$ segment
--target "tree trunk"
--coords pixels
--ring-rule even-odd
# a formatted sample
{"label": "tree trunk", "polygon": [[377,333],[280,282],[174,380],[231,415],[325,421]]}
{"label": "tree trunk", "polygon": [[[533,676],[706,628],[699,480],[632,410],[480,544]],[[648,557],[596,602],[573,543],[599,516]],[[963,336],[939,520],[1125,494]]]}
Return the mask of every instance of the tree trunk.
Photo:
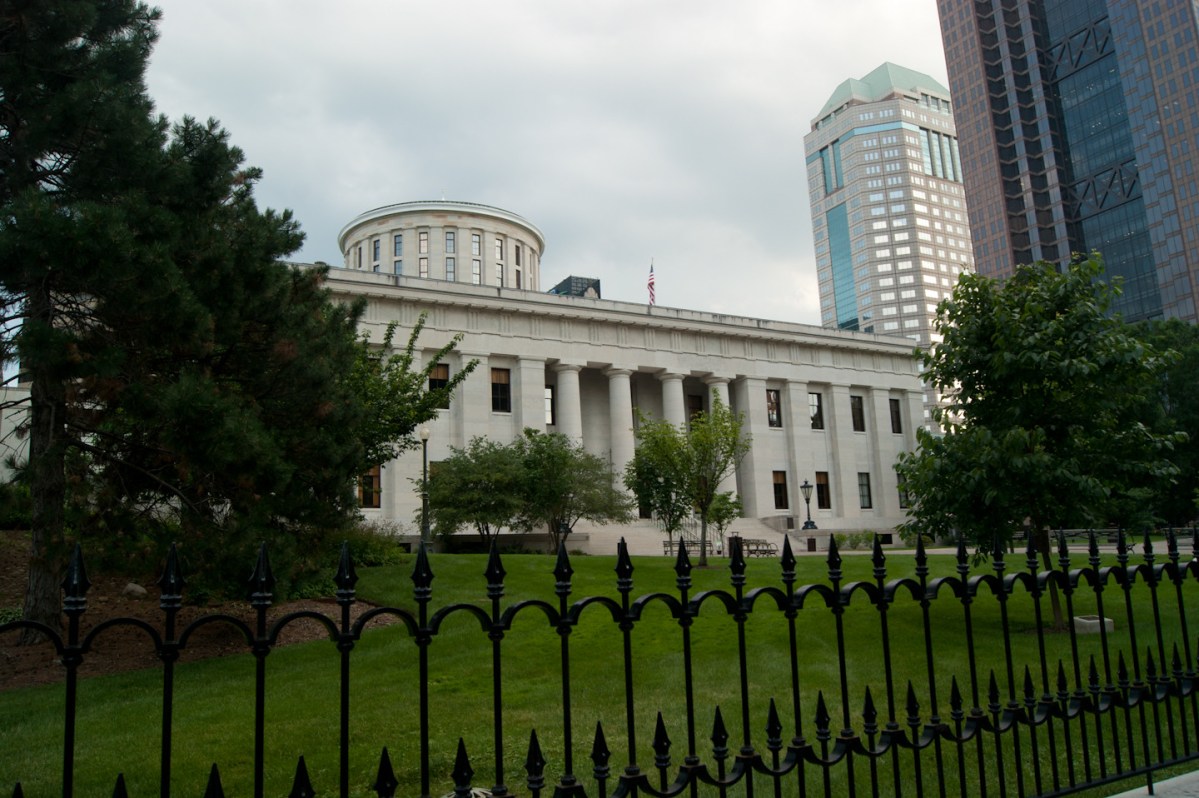
{"label": "tree trunk", "polygon": [[[1049,582],[1049,592],[1053,617],[1053,624],[1052,628],[1056,631],[1065,631],[1067,627],[1063,611],[1061,599],[1055,582]],[[1041,555],[1043,567],[1047,571],[1052,569],[1050,536],[1048,527],[1040,525],[1035,532],[1037,550]]]}
{"label": "tree trunk", "polygon": [[706,514],[701,513],[700,520],[701,525],[700,544],[700,554],[698,564],[700,567],[707,566],[707,519]]}
{"label": "tree trunk", "polygon": [[[65,479],[65,386],[45,365],[34,364],[30,395],[30,437],[29,460],[32,507],[28,579],[24,605],[24,619],[42,622],[53,629],[61,627],[61,603],[60,586],[65,564],[64,529]],[[47,286],[38,285],[29,292],[29,317],[50,326],[54,323],[53,301]],[[22,635],[21,644],[40,642],[42,635],[28,628]]]}

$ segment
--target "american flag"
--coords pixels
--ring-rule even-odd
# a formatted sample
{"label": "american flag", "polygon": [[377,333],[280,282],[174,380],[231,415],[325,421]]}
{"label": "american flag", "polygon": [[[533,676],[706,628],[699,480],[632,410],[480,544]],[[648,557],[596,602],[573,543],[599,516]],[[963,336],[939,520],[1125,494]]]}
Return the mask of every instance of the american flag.
{"label": "american flag", "polygon": [[655,279],[652,261],[651,262],[647,284],[649,299],[649,305],[655,305]]}

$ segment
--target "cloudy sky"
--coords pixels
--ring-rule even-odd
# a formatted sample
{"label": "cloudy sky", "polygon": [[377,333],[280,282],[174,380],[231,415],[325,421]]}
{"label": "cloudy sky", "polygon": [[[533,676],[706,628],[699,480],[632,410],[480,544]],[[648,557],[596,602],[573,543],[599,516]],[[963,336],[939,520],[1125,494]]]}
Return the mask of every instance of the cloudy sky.
{"label": "cloudy sky", "polygon": [[343,0],[154,0],[163,12],[159,40],[147,78],[159,110],[169,116],[217,117],[264,177],[258,189],[259,205],[292,209],[308,235],[298,260],[342,263],[336,235],[357,213],[394,202],[443,198],[493,205],[519,214],[540,228],[546,237],[541,284],[548,287],[570,274],[601,278],[604,298],[644,303],[649,262],[654,261],[659,305],[819,324],[818,302],[802,142],[813,118],[838,84],[890,60],[946,81],[934,0],[520,0]]}

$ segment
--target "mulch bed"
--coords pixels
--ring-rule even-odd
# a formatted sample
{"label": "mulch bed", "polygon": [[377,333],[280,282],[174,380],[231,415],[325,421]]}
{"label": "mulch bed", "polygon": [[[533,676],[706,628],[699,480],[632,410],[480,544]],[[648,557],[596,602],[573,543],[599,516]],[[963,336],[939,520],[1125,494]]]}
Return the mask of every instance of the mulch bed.
{"label": "mulch bed", "polygon": [[[90,573],[92,585],[87,594],[87,610],[81,617],[81,637],[97,624],[116,617],[140,619],[162,632],[165,615],[159,607],[157,587],[148,581],[141,582],[149,594],[139,599],[123,594],[130,580],[127,576]],[[96,639],[78,672],[82,678],[161,666],[151,639],[140,629],[126,624],[105,629]],[[28,646],[17,646],[18,632],[0,636],[0,690],[62,682],[66,673],[51,642]],[[28,534],[19,532],[0,532],[0,608],[21,607],[24,597],[28,549]],[[178,661],[185,662],[247,652],[248,646],[241,634],[227,624],[209,624],[190,638]],[[181,630],[198,617],[219,613],[234,616],[254,628],[256,613],[247,602],[235,601],[201,607],[184,606],[177,615],[177,629]],[[338,622],[341,608],[331,599],[284,602],[274,605],[268,613],[268,623],[285,614],[302,610],[316,611]],[[280,638],[279,646],[328,638],[324,627],[314,621],[290,624]],[[352,609],[353,618],[370,609],[370,605],[359,600]]]}

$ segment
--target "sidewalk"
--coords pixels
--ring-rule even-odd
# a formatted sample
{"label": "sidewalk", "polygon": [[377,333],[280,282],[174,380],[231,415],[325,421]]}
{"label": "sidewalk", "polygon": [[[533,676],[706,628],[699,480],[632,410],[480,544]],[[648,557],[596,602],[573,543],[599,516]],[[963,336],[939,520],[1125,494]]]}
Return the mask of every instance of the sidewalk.
{"label": "sidewalk", "polygon": [[[1153,795],[1168,798],[1199,798],[1199,770],[1154,783]],[[1139,787],[1116,794],[1111,798],[1136,798],[1150,794],[1142,782]]]}

